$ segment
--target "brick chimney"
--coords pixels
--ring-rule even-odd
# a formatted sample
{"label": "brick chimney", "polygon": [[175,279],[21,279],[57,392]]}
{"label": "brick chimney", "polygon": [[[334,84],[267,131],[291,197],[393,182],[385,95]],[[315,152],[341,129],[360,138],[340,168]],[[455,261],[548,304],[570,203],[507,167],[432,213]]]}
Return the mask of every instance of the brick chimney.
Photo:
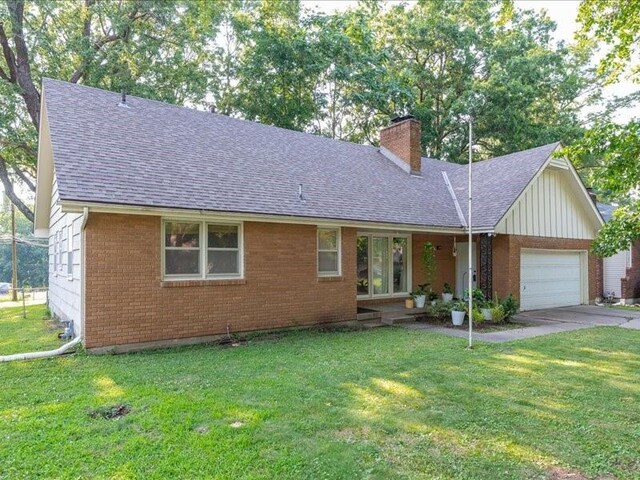
{"label": "brick chimney", "polygon": [[416,175],[420,175],[421,165],[421,123],[411,115],[401,117],[397,117],[391,120],[391,125],[385,128],[380,131],[380,146],[388,150],[409,166],[410,173]]}

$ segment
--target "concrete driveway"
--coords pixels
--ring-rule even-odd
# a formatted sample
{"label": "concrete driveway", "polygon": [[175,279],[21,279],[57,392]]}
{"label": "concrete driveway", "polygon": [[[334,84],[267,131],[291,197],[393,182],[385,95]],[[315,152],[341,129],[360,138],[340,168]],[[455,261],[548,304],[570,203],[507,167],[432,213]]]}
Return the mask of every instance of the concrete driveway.
{"label": "concrete driveway", "polygon": [[514,317],[514,320],[528,323],[547,322],[575,324],[586,326],[619,326],[625,328],[640,329],[640,311],[627,310],[587,305],[582,306],[568,307],[522,312]]}

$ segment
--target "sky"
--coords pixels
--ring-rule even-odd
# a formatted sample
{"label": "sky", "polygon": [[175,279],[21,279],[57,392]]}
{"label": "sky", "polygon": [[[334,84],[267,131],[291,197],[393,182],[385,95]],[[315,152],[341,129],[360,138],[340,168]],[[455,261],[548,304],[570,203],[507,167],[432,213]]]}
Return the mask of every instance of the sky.
{"label": "sky", "polygon": [[[515,5],[520,8],[536,10],[546,9],[549,17],[557,24],[555,39],[559,41],[563,40],[568,43],[573,41],[575,32],[581,27],[576,21],[578,9],[580,2],[576,0],[516,0]],[[345,10],[357,4],[357,0],[302,0],[302,6],[327,13]],[[623,96],[640,90],[640,85],[627,81],[623,81],[607,86],[604,90],[605,97],[610,97],[615,95]],[[619,110],[616,114],[614,119],[618,122],[624,123],[638,115],[638,108],[632,109]],[[401,3],[400,0],[389,0],[389,3]],[[410,0],[405,2],[409,4],[416,2]],[[593,60],[597,61],[598,57]]]}

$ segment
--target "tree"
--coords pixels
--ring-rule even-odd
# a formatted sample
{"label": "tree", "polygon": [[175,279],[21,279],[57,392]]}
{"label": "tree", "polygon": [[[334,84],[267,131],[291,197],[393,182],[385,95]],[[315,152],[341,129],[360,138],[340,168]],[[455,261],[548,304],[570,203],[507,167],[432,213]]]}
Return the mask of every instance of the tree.
{"label": "tree", "polygon": [[198,2],[158,2],[147,0],[119,2],[96,0],[50,2],[44,1],[5,0],[0,6],[0,98],[0,180],[8,197],[28,219],[33,221],[33,212],[20,198],[14,187],[18,182],[31,192],[35,192],[36,158],[41,99],[40,84],[42,77],[46,76],[129,93],[176,103],[202,100],[207,90],[208,76],[202,65],[207,53],[208,39],[215,35],[215,28],[223,3],[220,8]]}
{"label": "tree", "polygon": [[475,130],[482,157],[495,156],[559,140],[570,142],[581,134],[580,109],[598,99],[599,85],[596,74],[587,67],[591,51],[587,46],[572,48],[552,40],[555,24],[543,13],[514,9],[512,3],[491,1],[463,2],[435,0],[419,2],[416,6],[398,5],[380,18],[383,43],[390,53],[388,67],[391,76],[399,79],[409,93],[402,104],[394,105],[398,113],[411,113],[422,121],[422,144],[426,155],[453,161],[464,160],[468,142],[460,117],[469,112],[472,102]]}
{"label": "tree", "polygon": [[[33,237],[31,230],[31,223],[21,212],[16,212],[16,226],[18,269],[18,288],[26,284],[32,287],[42,287],[48,285],[48,253],[46,244]],[[12,274],[11,229],[11,214],[7,211],[0,211],[0,282],[11,282]]]}
{"label": "tree", "polygon": [[[564,154],[579,167],[586,167],[587,179],[605,198],[619,202],[622,206],[615,210],[613,217],[600,231],[593,245],[594,252],[602,257],[607,257],[627,248],[634,242],[640,239],[640,132],[640,122],[637,118],[623,125],[612,122],[606,115],[591,127],[582,139],[564,150]],[[640,34],[640,3],[621,0],[585,0],[580,7],[578,20],[582,22],[580,37],[582,42],[599,41],[610,48],[599,65],[599,70],[606,75],[609,83],[616,81],[626,72],[635,82],[640,83],[640,63],[633,65],[632,60],[638,57]]]}

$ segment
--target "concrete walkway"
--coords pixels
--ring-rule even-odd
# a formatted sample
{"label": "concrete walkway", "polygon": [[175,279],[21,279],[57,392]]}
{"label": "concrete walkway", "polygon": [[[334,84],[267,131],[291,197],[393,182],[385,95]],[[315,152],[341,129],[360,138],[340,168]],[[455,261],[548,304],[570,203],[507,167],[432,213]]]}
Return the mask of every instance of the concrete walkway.
{"label": "concrete walkway", "polygon": [[[524,312],[514,316],[513,322],[530,325],[526,327],[486,333],[474,332],[474,340],[497,343],[530,338],[555,333],[591,328],[598,326],[618,326],[623,328],[640,330],[640,311],[620,310],[610,308],[593,306],[579,306]],[[422,323],[406,323],[402,327],[418,330],[427,330],[455,337],[467,338],[468,334],[467,326],[454,328],[441,327]]]}

